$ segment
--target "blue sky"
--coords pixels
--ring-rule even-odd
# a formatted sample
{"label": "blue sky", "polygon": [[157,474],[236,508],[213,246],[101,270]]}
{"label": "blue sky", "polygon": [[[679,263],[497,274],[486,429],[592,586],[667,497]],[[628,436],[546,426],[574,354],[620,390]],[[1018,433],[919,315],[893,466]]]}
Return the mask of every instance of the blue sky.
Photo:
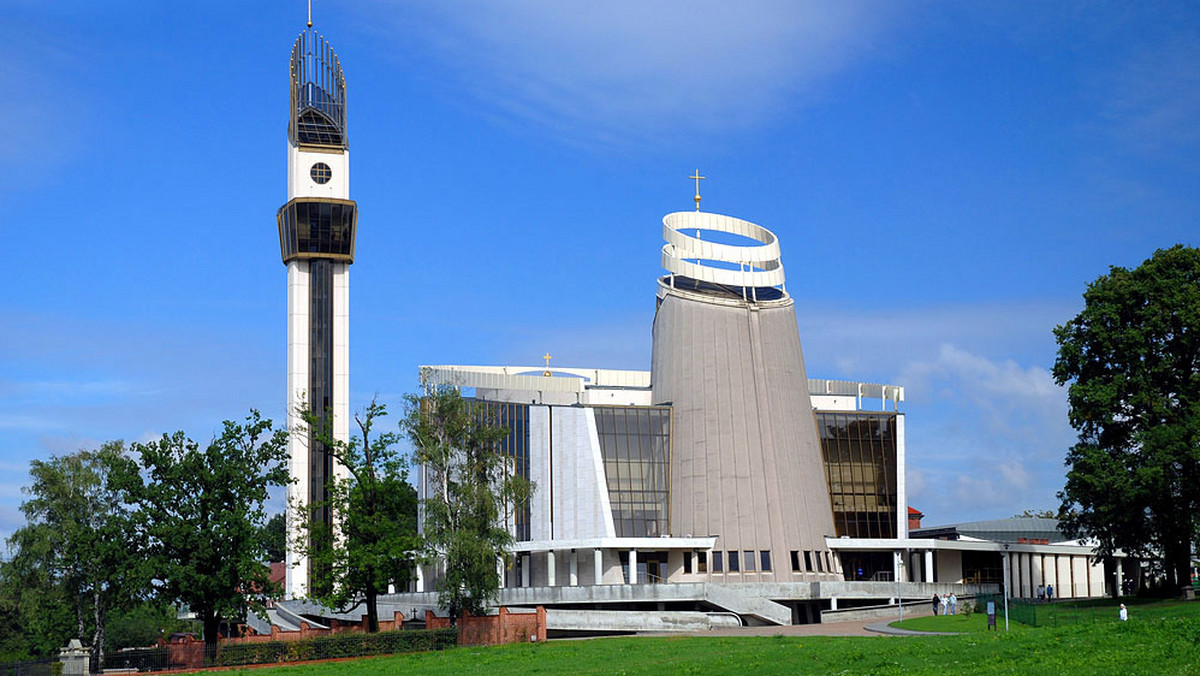
{"label": "blue sky", "polygon": [[[1064,393],[1047,375],[1055,355],[1051,328],[1077,313],[1085,285],[1114,265],[1132,266],[1173,243],[1200,245],[1200,8],[1188,3],[718,2],[457,2],[316,0],[315,23],[341,56],[348,83],[352,194],[360,209],[357,255],[351,274],[352,407],[361,408],[375,393],[398,410],[401,394],[414,390],[419,363],[535,363],[548,350],[559,365],[647,369],[663,213],[692,208],[690,173],[700,168],[705,209],[758,222],[779,234],[810,376],[906,385],[910,499],[935,524],[1054,507],[1070,442]],[[285,198],[288,54],[306,14],[303,0],[192,3],[7,0],[0,12],[0,90],[7,92],[0,157],[0,228],[7,250],[0,345],[0,537],[16,529],[28,461],[113,439],[142,440],[179,428],[202,441],[253,406],[279,420],[284,408],[285,268],[280,262],[274,214]]]}

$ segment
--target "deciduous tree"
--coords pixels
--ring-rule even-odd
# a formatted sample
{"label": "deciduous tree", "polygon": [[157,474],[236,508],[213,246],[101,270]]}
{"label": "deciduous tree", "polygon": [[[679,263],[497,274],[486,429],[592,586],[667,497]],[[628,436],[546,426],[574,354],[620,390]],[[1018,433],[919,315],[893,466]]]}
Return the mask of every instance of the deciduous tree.
{"label": "deciduous tree", "polygon": [[140,519],[148,538],[149,559],[154,569],[156,588],[163,598],[187,604],[201,619],[207,649],[215,648],[221,621],[243,619],[247,612],[262,611],[264,596],[279,591],[269,580],[269,569],[264,563],[264,506],[270,488],[288,483],[286,431],[272,429],[272,423],[254,411],[242,422],[224,421],[221,435],[203,448],[179,431],[150,443],[133,445],[144,472],[129,472],[123,477],[131,499],[139,508]]}
{"label": "deciduous tree", "polygon": [[1200,250],[1180,245],[1159,251],[1134,270],[1118,267],[1091,283],[1084,295],[1085,307],[1077,317],[1054,329],[1059,348],[1053,373],[1057,383],[1069,384],[1070,422],[1080,436],[1067,455],[1067,483],[1059,494],[1067,534],[1094,536],[1104,557],[1117,550],[1166,559],[1169,583],[1180,586],[1189,580],[1190,557],[1200,521]]}
{"label": "deciduous tree", "polygon": [[[329,591],[317,595],[316,600],[345,612],[363,603],[367,611],[368,631],[378,632],[378,596],[387,592],[389,585],[403,585],[411,579],[422,546],[417,527],[417,500],[415,490],[408,481],[405,457],[394,447],[400,436],[395,432],[377,432],[375,424],[387,415],[386,406],[373,399],[364,413],[354,415],[359,431],[347,442],[334,439],[321,419],[306,411],[303,417],[338,464],[345,468],[349,478],[332,480],[327,503],[310,505],[300,513],[300,528],[295,546],[308,555],[315,575],[328,578],[312,580],[311,589]],[[332,526],[314,518],[315,514],[323,507],[330,511]]]}
{"label": "deciduous tree", "polygon": [[439,600],[455,620],[466,613],[483,614],[499,594],[498,561],[508,556],[514,538],[506,526],[512,509],[526,501],[533,487],[530,482],[512,472],[511,461],[501,451],[501,443],[508,431],[494,423],[484,407],[473,408],[452,388],[442,388],[422,397],[409,396],[405,428],[414,446],[417,461],[424,465],[433,491],[425,500],[424,538],[444,568],[436,583]]}
{"label": "deciduous tree", "polygon": [[[35,627],[49,618],[36,619],[31,616],[49,611],[41,601],[56,598],[67,604],[75,618],[74,634],[94,647],[97,664],[104,664],[107,617],[111,610],[128,607],[145,592],[146,572],[142,556],[142,544],[123,494],[113,480],[130,465],[123,443],[115,440],[94,451],[88,450],[31,462],[32,485],[24,490],[30,497],[21,505],[28,524],[17,531],[11,541],[17,553],[10,567],[11,582],[21,585],[23,615]],[[70,636],[44,636],[33,640],[55,640],[61,647]]]}

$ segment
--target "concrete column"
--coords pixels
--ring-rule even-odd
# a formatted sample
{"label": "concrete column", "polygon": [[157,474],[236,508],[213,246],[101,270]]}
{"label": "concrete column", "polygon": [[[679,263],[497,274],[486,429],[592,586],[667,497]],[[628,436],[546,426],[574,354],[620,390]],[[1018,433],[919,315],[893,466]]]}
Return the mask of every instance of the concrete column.
{"label": "concrete column", "polygon": [[416,568],[416,592],[425,592],[424,566],[418,565]]}
{"label": "concrete column", "polygon": [[1019,578],[1021,594],[1021,598],[1028,598],[1033,596],[1029,584],[1031,577],[1031,554],[1022,552],[1019,556],[1021,569]]}
{"label": "concrete column", "polygon": [[1114,591],[1114,598],[1124,595],[1123,576],[1123,557],[1115,557],[1115,563],[1116,567],[1115,571],[1116,587]]}
{"label": "concrete column", "polygon": [[554,550],[551,550],[546,552],[547,562],[547,572],[548,586],[552,587],[557,586],[556,582],[556,558]]}
{"label": "concrete column", "polygon": [[506,583],[507,582],[505,573],[504,562],[504,557],[497,557],[496,566],[499,583],[499,588],[503,589],[507,586]]}
{"label": "concrete column", "polygon": [[893,559],[893,581],[902,581],[901,575],[903,571],[903,552],[899,550],[894,552]]}
{"label": "concrete column", "polygon": [[528,554],[523,554],[521,557],[521,586],[526,588],[530,586],[530,565],[532,557]]}
{"label": "concrete column", "polygon": [[831,606],[831,610],[837,610],[838,608],[838,603],[837,598],[838,597],[834,596],[830,599]]}
{"label": "concrete column", "polygon": [[593,550],[594,566],[594,577],[595,581],[594,584],[598,585],[603,584],[603,571],[602,550],[598,548]]}
{"label": "concrete column", "polygon": [[578,585],[578,555],[575,550],[571,550],[569,554],[569,585],[573,587]]}
{"label": "concrete column", "polygon": [[637,550],[632,548],[629,552],[629,584],[638,584],[637,563]]}
{"label": "concrete column", "polygon": [[924,557],[924,582],[931,583],[935,581],[934,568],[934,554],[933,550],[926,550]]}

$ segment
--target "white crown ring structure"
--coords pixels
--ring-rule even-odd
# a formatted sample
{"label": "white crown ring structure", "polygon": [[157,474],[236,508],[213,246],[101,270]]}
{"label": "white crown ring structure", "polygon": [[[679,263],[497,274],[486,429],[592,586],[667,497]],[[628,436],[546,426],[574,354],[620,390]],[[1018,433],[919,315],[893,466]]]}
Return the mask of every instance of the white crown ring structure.
{"label": "white crown ring structure", "polygon": [[[663,237],[666,243],[662,248],[662,267],[672,274],[718,285],[746,288],[781,287],[785,281],[778,239],[770,230],[751,222],[727,216],[704,212],[674,212],[663,217]],[[753,240],[759,244],[726,244],[700,239],[702,230],[732,234]],[[699,231],[694,236],[684,231]]]}

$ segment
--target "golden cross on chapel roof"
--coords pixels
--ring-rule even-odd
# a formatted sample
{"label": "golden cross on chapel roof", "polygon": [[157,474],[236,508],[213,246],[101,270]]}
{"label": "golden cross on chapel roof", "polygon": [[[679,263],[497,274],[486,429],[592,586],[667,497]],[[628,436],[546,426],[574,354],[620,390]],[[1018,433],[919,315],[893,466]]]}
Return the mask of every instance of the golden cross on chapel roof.
{"label": "golden cross on chapel roof", "polygon": [[549,368],[550,362],[552,358],[548,352],[541,357],[545,360],[546,364],[546,369],[543,374],[543,376],[548,377],[552,376],[552,373]]}
{"label": "golden cross on chapel roof", "polygon": [[700,210],[701,195],[699,189],[699,180],[705,179],[706,177],[700,175],[698,169],[697,169],[694,175],[687,177],[695,180],[695,194],[694,199],[696,207],[696,211]]}

